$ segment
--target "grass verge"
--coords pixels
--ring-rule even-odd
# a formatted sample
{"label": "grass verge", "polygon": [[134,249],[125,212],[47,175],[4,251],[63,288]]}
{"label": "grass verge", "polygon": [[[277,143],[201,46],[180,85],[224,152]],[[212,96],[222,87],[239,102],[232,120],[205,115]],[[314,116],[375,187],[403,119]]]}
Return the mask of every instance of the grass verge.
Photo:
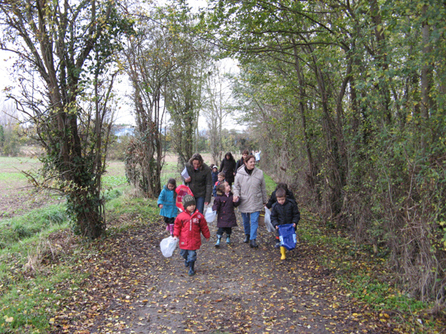
{"label": "grass verge", "polygon": [[[57,285],[68,278],[75,283],[81,279],[72,276],[69,265],[65,265],[63,260],[66,255],[68,245],[66,239],[69,233],[64,205],[52,205],[42,209],[36,209],[22,216],[3,220],[0,223],[0,333],[44,333],[50,328],[49,317],[58,306],[59,301],[67,295],[68,291],[58,291]],[[51,240],[51,236],[57,233],[64,236],[63,240]]]}

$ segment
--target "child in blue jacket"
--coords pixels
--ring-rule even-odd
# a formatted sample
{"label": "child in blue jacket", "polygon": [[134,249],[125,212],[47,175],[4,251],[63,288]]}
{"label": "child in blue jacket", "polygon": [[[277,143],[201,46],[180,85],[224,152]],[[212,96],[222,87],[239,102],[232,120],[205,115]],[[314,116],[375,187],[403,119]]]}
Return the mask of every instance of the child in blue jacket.
{"label": "child in blue jacket", "polygon": [[158,198],[157,204],[160,209],[160,214],[163,218],[166,225],[166,229],[172,236],[174,229],[174,222],[177,215],[178,210],[176,204],[176,195],[175,191],[176,187],[176,181],[174,178],[170,178],[167,183],[162,190]]}

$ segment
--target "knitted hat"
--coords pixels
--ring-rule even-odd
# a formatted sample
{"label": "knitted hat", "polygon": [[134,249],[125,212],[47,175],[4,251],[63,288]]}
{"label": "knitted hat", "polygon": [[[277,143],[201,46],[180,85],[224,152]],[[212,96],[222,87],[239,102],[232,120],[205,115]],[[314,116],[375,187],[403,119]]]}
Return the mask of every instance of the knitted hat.
{"label": "knitted hat", "polygon": [[188,209],[186,208],[191,205],[196,205],[196,202],[194,197],[188,194],[187,194],[183,197],[182,202],[184,209]]}

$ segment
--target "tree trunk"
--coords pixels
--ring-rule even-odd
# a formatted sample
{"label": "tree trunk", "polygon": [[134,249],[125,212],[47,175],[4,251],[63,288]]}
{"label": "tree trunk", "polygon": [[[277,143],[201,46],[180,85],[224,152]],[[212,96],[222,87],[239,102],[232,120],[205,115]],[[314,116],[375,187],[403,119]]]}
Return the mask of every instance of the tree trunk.
{"label": "tree trunk", "polygon": [[309,138],[307,128],[306,114],[304,101],[306,101],[305,83],[304,76],[301,69],[298,54],[297,47],[295,42],[293,39],[293,46],[294,64],[299,83],[299,112],[301,116],[305,150],[307,154],[307,158],[309,166],[309,173],[307,179],[308,185],[314,192],[316,202],[320,207],[321,203],[321,199],[319,187],[317,180],[317,175],[318,173],[314,162]]}

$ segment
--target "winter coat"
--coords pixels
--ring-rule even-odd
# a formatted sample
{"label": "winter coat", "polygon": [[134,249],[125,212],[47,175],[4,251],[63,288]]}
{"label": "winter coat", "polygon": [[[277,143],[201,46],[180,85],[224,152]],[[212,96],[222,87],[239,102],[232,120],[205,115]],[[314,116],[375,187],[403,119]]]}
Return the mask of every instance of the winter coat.
{"label": "winter coat", "polygon": [[221,182],[217,180],[214,185],[213,188],[213,196],[216,197],[217,195],[217,189],[216,189],[217,187]]}
{"label": "winter coat", "polygon": [[215,184],[218,180],[218,173],[220,172],[216,171],[218,172],[211,172],[212,182],[213,185],[215,185]]}
{"label": "winter coat", "polygon": [[223,171],[225,174],[225,180],[231,184],[234,182],[234,174],[236,166],[236,163],[234,159],[230,160],[228,160],[225,158],[224,158],[221,163],[220,170],[221,173]]}
{"label": "winter coat", "polygon": [[239,210],[243,213],[251,213],[261,211],[263,210],[264,205],[267,201],[266,188],[263,173],[261,170],[255,167],[252,171],[251,176],[246,170],[246,168],[240,168],[237,173],[233,189],[234,196],[240,197],[240,203]]}
{"label": "winter coat", "polygon": [[174,191],[175,190],[169,190],[165,185],[158,198],[157,202],[158,206],[162,203],[163,207],[160,211],[160,215],[169,218],[174,218],[177,216],[178,210],[175,202]]}
{"label": "winter coat", "polygon": [[235,173],[237,173],[239,168],[243,166],[244,166],[244,159],[242,158],[238,160],[236,164]]}
{"label": "winter coat", "polygon": [[206,221],[203,215],[197,209],[192,215],[187,211],[180,213],[177,217],[174,223],[174,236],[179,238],[179,248],[187,250],[196,250],[200,248],[201,244],[201,237],[200,233],[202,233],[205,238],[210,238],[210,232]]}
{"label": "winter coat", "polygon": [[279,204],[278,202],[274,204],[271,213],[271,222],[275,228],[277,225],[291,224],[295,224],[297,225],[300,219],[300,214],[297,203],[294,200],[286,198],[286,199],[283,205]]}
{"label": "winter coat", "polygon": [[[273,205],[277,202],[276,193],[277,190],[274,190],[272,193],[268,202],[266,205],[268,209],[271,209]],[[287,189],[286,192],[286,198],[292,199],[292,200],[296,201],[294,196],[292,192],[291,191]]]}
{"label": "winter coat", "polygon": [[217,222],[217,227],[222,228],[233,227],[237,226],[236,217],[234,208],[240,205],[240,201],[233,203],[233,195],[230,191],[229,196],[224,195],[219,191],[217,191],[217,196],[214,200],[212,210],[217,211],[218,215]]}
{"label": "winter coat", "polygon": [[195,198],[203,197],[205,198],[205,202],[209,203],[211,199],[212,190],[212,186],[211,169],[204,162],[198,170],[194,170],[193,166],[189,163],[186,163],[186,168],[188,173],[192,180],[187,184],[193,193]]}

